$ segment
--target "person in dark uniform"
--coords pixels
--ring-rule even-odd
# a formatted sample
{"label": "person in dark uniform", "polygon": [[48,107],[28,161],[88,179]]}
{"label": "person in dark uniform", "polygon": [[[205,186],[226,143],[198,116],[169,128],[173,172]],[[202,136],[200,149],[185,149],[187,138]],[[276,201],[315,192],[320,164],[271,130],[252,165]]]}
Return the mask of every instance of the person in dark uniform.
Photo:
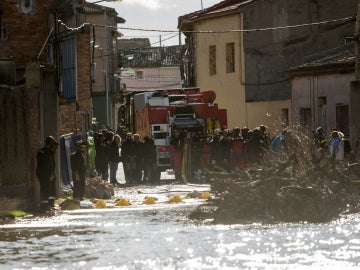
{"label": "person in dark uniform", "polygon": [[86,143],[81,140],[77,142],[76,143],[76,151],[72,154],[70,158],[71,164],[72,176],[74,189],[73,190],[73,198],[75,199],[82,200],[85,192],[85,188],[86,166]]}
{"label": "person in dark uniform", "polygon": [[214,166],[215,165],[219,166],[220,165],[222,164],[222,158],[221,151],[221,147],[219,142],[221,138],[221,130],[219,129],[215,129],[214,132],[213,136],[209,144],[210,148],[210,164]]}
{"label": "person in dark uniform", "polygon": [[122,158],[124,172],[125,180],[127,184],[132,182],[133,180],[134,182],[135,161],[135,157],[134,144],[132,134],[130,132],[126,134],[126,137],[121,146],[121,160]]}
{"label": "person in dark uniform", "polygon": [[135,166],[134,175],[135,181],[139,183],[142,181],[143,163],[143,147],[144,143],[140,140],[140,136],[139,134],[135,134],[133,135],[133,139],[135,158]]}
{"label": "person in dark uniform", "polygon": [[56,187],[55,164],[55,160],[54,155],[57,149],[58,143],[52,136],[46,137],[44,142],[45,146],[40,149],[37,153],[37,161],[36,174],[40,184],[40,198],[42,203],[46,203],[48,207],[52,207],[53,205],[56,194]]}
{"label": "person in dark uniform", "polygon": [[106,138],[103,131],[101,131],[97,133],[96,132],[94,137],[96,154],[95,157],[95,164],[96,170],[101,176],[104,181],[107,182],[109,177],[108,168],[108,150],[106,140]]}
{"label": "person in dark uniform", "polygon": [[155,179],[151,176],[153,176],[153,172],[156,165],[156,148],[153,140],[146,136],[145,138],[144,136],[143,153],[143,167],[144,173],[143,178],[143,182],[156,182],[157,179]]}
{"label": "person in dark uniform", "polygon": [[231,148],[231,166],[232,170],[238,171],[239,170],[245,168],[246,164],[245,160],[245,144],[243,139],[241,136],[241,131],[239,127],[235,127],[233,130],[233,136],[231,140],[232,143]]}
{"label": "person in dark uniform", "polygon": [[225,129],[223,132],[223,136],[219,139],[220,151],[221,163],[220,163],[227,172],[231,172],[231,162],[230,164],[231,156],[231,152],[232,142],[229,129]]}

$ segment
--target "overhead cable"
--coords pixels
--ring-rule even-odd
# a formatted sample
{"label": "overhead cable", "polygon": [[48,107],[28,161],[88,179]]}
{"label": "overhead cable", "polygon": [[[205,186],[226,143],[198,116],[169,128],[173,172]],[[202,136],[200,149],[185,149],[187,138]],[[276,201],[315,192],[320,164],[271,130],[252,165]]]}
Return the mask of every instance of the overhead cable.
{"label": "overhead cable", "polygon": [[[257,32],[262,31],[279,30],[293,28],[297,28],[309,26],[328,24],[343,22],[355,20],[357,16],[348,17],[337,19],[329,20],[318,22],[314,22],[301,24],[291,25],[272,27],[261,28],[249,29],[240,29],[218,30],[212,30],[190,31],[180,31],[183,33],[211,33],[209,34],[216,33],[221,33],[244,32]],[[153,29],[135,28],[127,27],[111,26],[98,24],[84,23],[77,27],[73,28],[68,26],[58,18],[58,22],[64,26],[66,30],[73,31],[78,31],[87,25],[92,25],[94,26],[110,28],[122,30],[141,31],[147,32],[176,33],[180,32],[179,30],[175,30]]]}
{"label": "overhead cable", "polygon": [[[212,30],[190,31],[180,31],[183,33],[221,33],[242,32],[256,32],[260,31],[279,30],[293,28],[297,28],[309,26],[320,25],[334,23],[349,21],[357,19],[356,18],[356,16],[352,16],[350,17],[349,17],[338,19],[316,22],[300,24],[283,26],[273,27],[250,29],[217,30]],[[180,32],[177,30],[172,30],[150,29],[135,28],[123,27],[117,27],[117,29],[126,30],[140,31],[151,32],[163,32],[167,33],[174,32]]]}

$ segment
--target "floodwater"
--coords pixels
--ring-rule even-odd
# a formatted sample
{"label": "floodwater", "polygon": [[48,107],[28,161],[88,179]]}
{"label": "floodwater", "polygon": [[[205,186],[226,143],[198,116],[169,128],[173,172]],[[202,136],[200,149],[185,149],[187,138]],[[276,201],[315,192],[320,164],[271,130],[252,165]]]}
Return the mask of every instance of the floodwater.
{"label": "floodwater", "polygon": [[[0,269],[32,269],[36,270],[49,269],[192,269],[343,269],[360,269],[360,215],[352,215],[330,223],[322,224],[289,224],[267,225],[256,224],[240,225],[213,225],[207,221],[195,221],[188,218],[189,214],[204,201],[196,199],[186,199],[183,203],[171,204],[167,202],[174,194],[184,196],[190,192],[196,190],[201,192],[209,189],[208,185],[182,185],[170,183],[158,186],[142,186],[123,189],[118,187],[115,197],[126,197],[132,205],[102,209],[83,209],[72,211],[60,211],[51,216],[32,217],[21,219],[9,224],[0,225]],[[154,196],[159,200],[154,205],[143,205],[144,196]]]}

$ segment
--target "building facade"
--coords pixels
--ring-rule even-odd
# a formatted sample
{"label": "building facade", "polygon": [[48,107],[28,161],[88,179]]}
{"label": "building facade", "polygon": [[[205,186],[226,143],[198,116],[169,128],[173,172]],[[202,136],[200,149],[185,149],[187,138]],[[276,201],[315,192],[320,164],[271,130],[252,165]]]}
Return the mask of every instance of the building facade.
{"label": "building facade", "polygon": [[[2,193],[29,199],[36,203],[39,198],[39,185],[35,175],[36,161],[36,151],[43,146],[44,137],[51,135],[58,139],[64,134],[73,133],[85,133],[90,126],[91,104],[91,59],[90,40],[91,27],[85,23],[84,1],[23,1],[21,5],[13,1],[2,1],[0,6],[1,10],[0,69],[1,98],[4,104],[9,104],[0,111],[0,119],[6,119],[4,127],[0,137],[0,184]],[[60,170],[60,148],[56,155],[57,191],[61,195]]]}
{"label": "building facade", "polygon": [[88,54],[90,54],[91,64],[91,75],[89,89],[91,96],[92,103],[91,118],[95,118],[99,128],[105,126],[112,129],[116,128],[115,120],[115,106],[116,100],[120,93],[119,78],[120,69],[119,52],[117,46],[118,39],[121,35],[117,30],[117,23],[125,23],[125,20],[119,17],[115,9],[95,4],[85,3],[85,13],[86,17],[85,21],[93,26],[90,31],[90,37]]}
{"label": "building facade", "polygon": [[289,1],[279,0],[263,1],[225,0],[209,8],[181,16],[178,25],[179,30],[186,35],[190,54],[190,58],[193,65],[194,84],[202,89],[210,89],[216,92],[220,105],[228,109],[229,126],[241,126],[246,125],[251,129],[263,123],[273,129],[280,129],[288,124],[291,114],[291,80],[287,70],[292,66],[300,65],[305,55],[342,45],[346,36],[353,36],[357,6],[358,1],[352,0],[344,2],[337,0],[333,1],[319,0],[315,1],[305,0],[293,0]]}
{"label": "building facade", "polygon": [[329,137],[332,130],[339,130],[348,138],[354,147],[360,135],[360,123],[357,118],[360,113],[359,105],[359,96],[355,80],[355,43],[351,42],[342,46],[306,57],[303,64],[299,66],[291,68],[290,73],[292,76],[292,113],[291,123],[295,125],[299,124],[307,130],[310,134],[318,127],[322,127]]}
{"label": "building facade", "polygon": [[[1,194],[5,196],[16,196],[37,203],[39,198],[39,185],[35,175],[36,161],[36,151],[41,147],[45,137],[49,135],[59,138],[61,125],[60,98],[65,91],[61,84],[64,64],[61,60],[61,45],[66,43],[70,33],[54,18],[58,18],[64,22],[77,22],[76,19],[81,12],[82,1],[24,1],[20,4],[13,1],[2,1],[0,6],[1,26],[0,50],[1,96],[2,104],[6,104],[0,112],[0,116],[4,125],[0,140],[0,178]],[[60,183],[57,182],[58,193],[60,190]],[[59,175],[59,168],[56,173]],[[79,41],[83,40],[79,36]]]}

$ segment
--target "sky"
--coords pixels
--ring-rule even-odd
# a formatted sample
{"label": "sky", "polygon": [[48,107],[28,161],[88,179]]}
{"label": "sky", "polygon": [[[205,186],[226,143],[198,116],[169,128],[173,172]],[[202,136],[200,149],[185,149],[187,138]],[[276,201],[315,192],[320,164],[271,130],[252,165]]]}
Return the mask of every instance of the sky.
{"label": "sky", "polygon": [[[121,0],[123,1],[109,2],[105,1],[97,3],[98,4],[115,8],[119,16],[126,20],[126,24],[119,24],[119,27],[154,30],[168,30],[177,31],[178,17],[196,11],[212,6],[222,1],[223,0]],[[150,39],[152,46],[164,46],[179,45],[179,37],[178,33],[164,33],[156,31],[139,31],[120,29],[119,31],[125,36],[122,38],[141,38],[146,37]],[[89,0],[86,2],[95,2],[95,0]],[[183,35],[181,41],[183,45],[184,43]]]}

